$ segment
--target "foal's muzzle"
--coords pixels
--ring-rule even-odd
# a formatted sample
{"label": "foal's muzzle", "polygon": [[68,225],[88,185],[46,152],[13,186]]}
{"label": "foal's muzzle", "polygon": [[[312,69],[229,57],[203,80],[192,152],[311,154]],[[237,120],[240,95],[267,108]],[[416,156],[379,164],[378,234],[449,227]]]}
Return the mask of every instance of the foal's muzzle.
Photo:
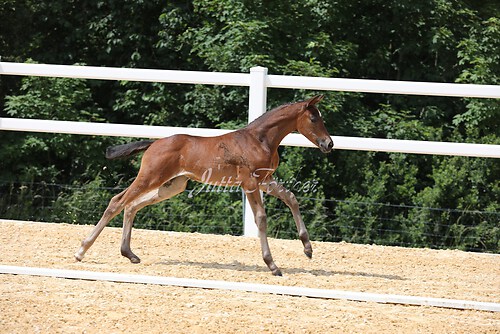
{"label": "foal's muzzle", "polygon": [[334,145],[332,140],[329,136],[328,138],[322,139],[318,139],[318,146],[323,153],[328,153],[332,150]]}

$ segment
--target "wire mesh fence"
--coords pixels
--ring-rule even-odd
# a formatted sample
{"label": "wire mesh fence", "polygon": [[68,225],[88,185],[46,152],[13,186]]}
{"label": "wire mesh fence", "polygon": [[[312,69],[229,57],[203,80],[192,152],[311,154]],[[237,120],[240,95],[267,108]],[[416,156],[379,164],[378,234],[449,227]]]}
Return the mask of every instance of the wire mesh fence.
{"label": "wire mesh fence", "polygon": [[[404,204],[378,203],[337,199],[321,199],[309,197],[298,197],[303,218],[308,228],[312,240],[337,242],[342,241],[358,243],[411,247],[447,248],[496,253],[500,252],[500,212],[494,211],[464,210],[453,208],[435,208]],[[96,224],[112,196],[124,189],[107,187],[96,181],[83,186],[45,183],[0,183],[0,218],[74,224]],[[149,229],[222,234],[241,235],[243,230],[242,194],[241,190],[229,192],[203,192],[191,197],[189,188],[182,194],[169,200],[145,208],[139,212],[135,220],[135,227]],[[285,204],[269,196],[265,196],[265,201],[269,227],[268,235],[272,237],[292,239],[297,237],[296,226],[290,211]],[[122,226],[120,215],[111,222],[109,226]]]}

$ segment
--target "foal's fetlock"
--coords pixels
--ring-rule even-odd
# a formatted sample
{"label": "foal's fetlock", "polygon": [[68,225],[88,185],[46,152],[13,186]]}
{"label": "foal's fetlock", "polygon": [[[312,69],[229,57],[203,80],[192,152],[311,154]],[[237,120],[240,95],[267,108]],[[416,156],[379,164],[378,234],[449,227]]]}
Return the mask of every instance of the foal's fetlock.
{"label": "foal's fetlock", "polygon": [[302,242],[304,247],[304,253],[307,257],[311,259],[312,258],[312,254],[313,252],[311,242],[310,242],[308,233],[306,230],[299,233],[299,238]]}

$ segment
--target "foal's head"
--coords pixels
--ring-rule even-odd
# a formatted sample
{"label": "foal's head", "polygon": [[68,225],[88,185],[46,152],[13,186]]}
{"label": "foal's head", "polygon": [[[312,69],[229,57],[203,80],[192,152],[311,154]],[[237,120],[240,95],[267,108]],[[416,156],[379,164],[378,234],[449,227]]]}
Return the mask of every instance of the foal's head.
{"label": "foal's head", "polygon": [[333,142],[328,132],[325,127],[321,114],[316,106],[323,98],[323,95],[318,95],[304,102],[304,105],[297,120],[297,130],[314,144],[318,146],[323,153],[327,153],[331,151],[333,147]]}

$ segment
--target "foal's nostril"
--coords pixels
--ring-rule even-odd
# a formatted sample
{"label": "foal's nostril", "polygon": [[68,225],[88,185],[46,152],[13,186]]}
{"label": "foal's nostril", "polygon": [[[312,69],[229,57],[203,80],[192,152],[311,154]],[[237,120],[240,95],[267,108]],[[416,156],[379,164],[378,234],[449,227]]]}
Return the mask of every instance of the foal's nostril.
{"label": "foal's nostril", "polygon": [[332,140],[329,138],[325,138],[327,139],[320,140],[318,141],[318,145],[323,153],[327,153],[331,151],[334,145]]}

